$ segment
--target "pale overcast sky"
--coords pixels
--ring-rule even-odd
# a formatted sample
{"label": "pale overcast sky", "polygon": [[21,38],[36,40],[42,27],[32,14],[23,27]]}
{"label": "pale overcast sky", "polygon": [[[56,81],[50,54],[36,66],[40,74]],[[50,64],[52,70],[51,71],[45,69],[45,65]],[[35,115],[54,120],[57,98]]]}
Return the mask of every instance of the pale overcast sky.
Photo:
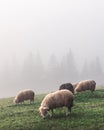
{"label": "pale overcast sky", "polygon": [[104,47],[104,1],[102,0],[46,0],[3,0],[1,1],[0,2],[0,64],[2,64],[7,58],[8,60],[11,58],[16,54],[17,58],[22,58],[26,56],[30,51],[34,52],[39,51],[40,53],[44,58],[48,56],[52,53],[55,53],[58,57],[67,53],[70,48],[74,53],[77,59],[79,58],[79,62],[82,59],[86,58],[90,58],[98,56],[103,60],[104,54],[103,45]]}

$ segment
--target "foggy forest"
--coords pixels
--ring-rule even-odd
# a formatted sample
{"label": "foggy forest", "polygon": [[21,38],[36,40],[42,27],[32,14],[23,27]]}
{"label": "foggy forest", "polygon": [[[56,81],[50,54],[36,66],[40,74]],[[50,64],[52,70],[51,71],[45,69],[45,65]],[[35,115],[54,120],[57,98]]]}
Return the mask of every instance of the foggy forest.
{"label": "foggy forest", "polygon": [[16,57],[12,59],[12,63],[10,65],[9,62],[7,62],[5,63],[3,69],[1,70],[0,77],[0,86],[2,86],[2,90],[5,94],[5,90],[9,89],[12,91],[6,91],[6,96],[14,96],[13,94],[22,89],[29,88],[33,89],[37,93],[45,93],[51,91],[57,90],[62,83],[68,83],[68,82],[72,83],[76,83],[80,81],[81,80],[90,79],[94,79],[97,83],[97,85],[103,85],[104,83],[103,79],[104,75],[102,65],[101,67],[101,62],[99,58],[100,57],[96,57],[91,61],[87,61],[85,60],[82,66],[78,66],[78,62],[75,58],[75,56],[71,49],[69,49],[69,51],[59,60],[54,53],[49,57],[47,64],[42,60],[42,57],[39,52],[36,54],[35,54],[31,52],[25,58],[22,63],[21,65],[16,58]]}

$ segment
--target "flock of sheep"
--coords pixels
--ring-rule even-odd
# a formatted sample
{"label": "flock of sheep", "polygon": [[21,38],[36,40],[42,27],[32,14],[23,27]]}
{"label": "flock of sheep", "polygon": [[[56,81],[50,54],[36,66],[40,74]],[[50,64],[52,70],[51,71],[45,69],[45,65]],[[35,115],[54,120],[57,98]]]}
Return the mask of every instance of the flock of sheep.
{"label": "flock of sheep", "polygon": [[[71,109],[73,105],[74,97],[74,95],[75,93],[84,91],[89,90],[92,92],[95,90],[96,86],[96,82],[93,80],[83,80],[85,81],[81,81],[78,83],[72,84],[70,83],[62,84],[57,91],[47,94],[44,98],[41,103],[41,105],[39,109],[39,111],[42,117],[45,118],[49,110],[50,111],[51,111],[53,115],[53,109],[60,107],[64,107],[63,106],[67,107],[68,110],[66,114],[67,116],[70,112],[71,114]],[[14,103],[18,104],[19,103],[24,102],[26,100],[30,100],[30,102],[33,102],[34,100],[35,95],[34,91],[27,89],[28,90],[23,90],[18,93],[14,99]]]}

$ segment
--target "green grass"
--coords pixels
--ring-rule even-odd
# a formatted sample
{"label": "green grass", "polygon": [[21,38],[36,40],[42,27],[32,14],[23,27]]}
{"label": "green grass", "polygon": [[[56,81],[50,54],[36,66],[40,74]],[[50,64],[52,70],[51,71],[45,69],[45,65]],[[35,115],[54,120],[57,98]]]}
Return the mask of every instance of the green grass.
{"label": "green grass", "polygon": [[88,91],[80,93],[77,93],[74,98],[74,105],[72,108],[72,112],[70,116],[65,117],[66,108],[58,108],[54,110],[54,114],[55,113],[53,117],[49,117],[49,116],[45,119],[42,118],[39,113],[38,109],[40,106],[42,100],[45,95],[46,94],[36,95],[35,99],[35,103],[31,104],[28,103],[30,102],[25,102],[25,104],[14,105],[13,102],[13,97],[10,98],[0,99],[0,130],[104,130],[104,90],[96,90],[92,95],[91,92]]}

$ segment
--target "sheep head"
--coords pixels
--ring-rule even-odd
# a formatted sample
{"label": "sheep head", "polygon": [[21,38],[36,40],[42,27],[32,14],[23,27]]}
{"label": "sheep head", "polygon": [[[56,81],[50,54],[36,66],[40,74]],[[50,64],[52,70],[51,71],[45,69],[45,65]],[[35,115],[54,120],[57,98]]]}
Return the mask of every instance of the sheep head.
{"label": "sheep head", "polygon": [[42,117],[45,118],[49,110],[49,107],[42,107],[42,105],[39,109],[39,111]]}

